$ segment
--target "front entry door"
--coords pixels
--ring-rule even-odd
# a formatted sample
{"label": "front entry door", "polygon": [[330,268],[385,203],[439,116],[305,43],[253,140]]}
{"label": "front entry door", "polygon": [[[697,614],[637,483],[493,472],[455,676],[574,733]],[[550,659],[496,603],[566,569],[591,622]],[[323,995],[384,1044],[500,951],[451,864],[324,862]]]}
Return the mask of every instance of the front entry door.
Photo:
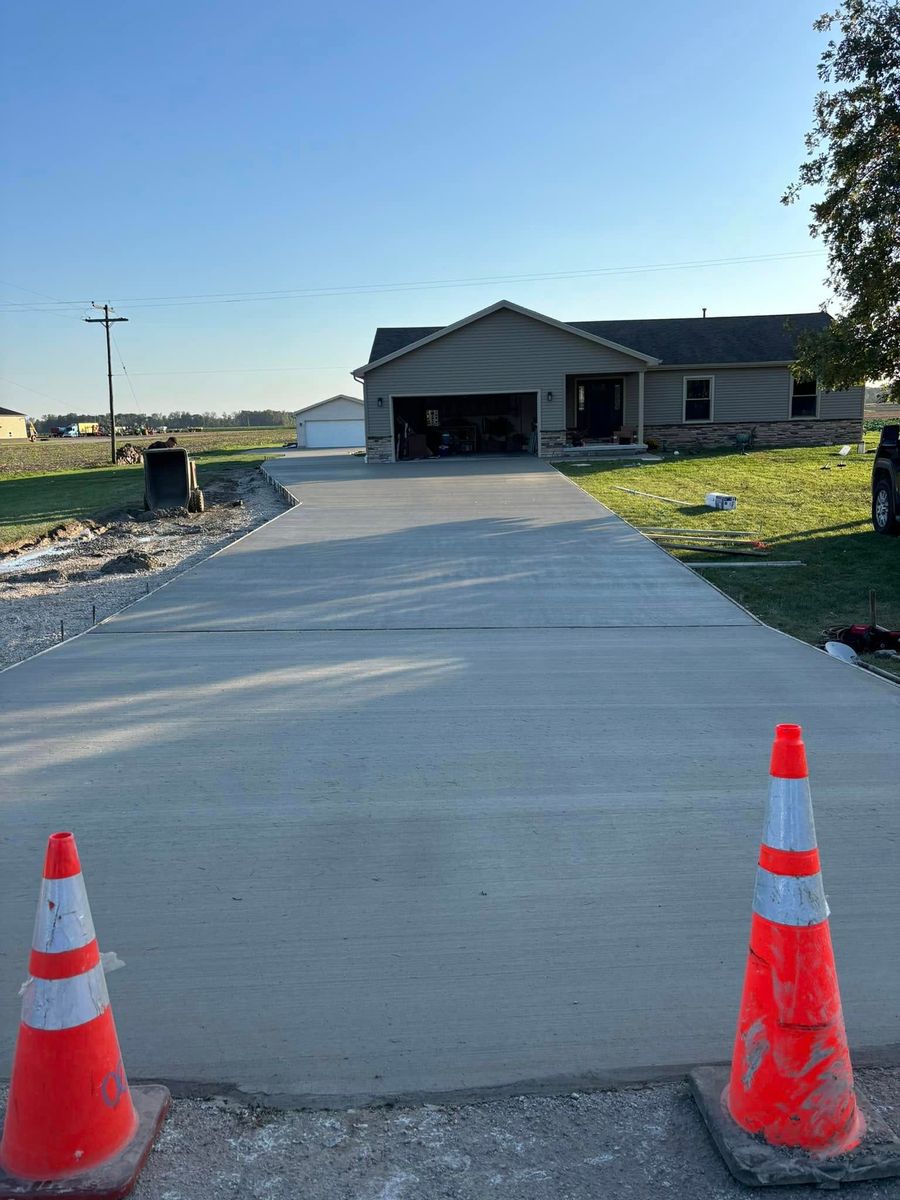
{"label": "front entry door", "polygon": [[586,436],[594,438],[610,438],[623,426],[623,402],[624,382],[621,378],[609,379],[579,380],[577,384],[578,428],[584,432]]}

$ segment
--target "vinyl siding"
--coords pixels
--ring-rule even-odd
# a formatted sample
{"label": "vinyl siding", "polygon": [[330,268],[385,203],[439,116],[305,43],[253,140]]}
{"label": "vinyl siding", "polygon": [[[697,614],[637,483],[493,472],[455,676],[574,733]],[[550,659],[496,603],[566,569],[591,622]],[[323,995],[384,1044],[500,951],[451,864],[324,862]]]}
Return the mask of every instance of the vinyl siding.
{"label": "vinyl siding", "polygon": [[[365,376],[367,431],[372,436],[391,436],[389,396],[487,391],[508,392],[541,392],[541,426],[544,432],[565,429],[566,374],[633,371],[641,361],[503,308],[451,334],[373,370]],[[553,402],[546,402],[547,391],[553,392]],[[377,398],[383,398],[383,406],[378,409]]]}
{"label": "vinyl siding", "polygon": [[863,386],[841,392],[819,392],[819,419],[842,419],[854,417],[862,418],[864,414],[864,408],[865,390]]}
{"label": "vinyl siding", "polygon": [[[366,376],[364,382],[365,410],[366,436],[385,437],[392,436],[390,413],[389,393],[374,379],[374,372],[372,376]],[[378,398],[382,399],[382,407],[378,407]]]}
{"label": "vinyl siding", "polygon": [[[636,372],[625,376],[625,392],[623,422],[623,426],[637,431],[638,421],[638,399],[639,381]],[[646,407],[646,391],[645,393],[645,409]]]}
{"label": "vinyl siding", "polygon": [[356,403],[348,399],[340,398],[297,412],[295,416],[297,421],[333,420],[352,419],[363,419],[363,408],[361,403]]}
{"label": "vinyl siding", "polygon": [[[649,425],[681,423],[683,418],[683,380],[687,375],[714,375],[713,422],[735,422],[785,420],[790,418],[791,377],[787,367],[731,368],[708,368],[698,367],[679,371],[648,370],[645,383],[645,423]],[[820,394],[819,416],[823,419],[840,419],[860,416],[862,411],[862,388],[845,392]]]}

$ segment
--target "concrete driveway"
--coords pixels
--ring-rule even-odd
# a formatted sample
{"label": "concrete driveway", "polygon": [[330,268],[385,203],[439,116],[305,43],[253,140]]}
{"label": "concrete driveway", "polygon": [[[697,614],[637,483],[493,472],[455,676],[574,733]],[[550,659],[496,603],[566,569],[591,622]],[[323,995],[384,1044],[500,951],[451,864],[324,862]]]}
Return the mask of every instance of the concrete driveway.
{"label": "concrete driveway", "polygon": [[292,455],[272,468],[300,505],[85,636],[0,675],[4,811],[0,863],[3,903],[0,1028],[5,1055],[11,1049],[46,832],[67,826],[77,831],[101,943],[129,963],[109,982],[130,1075],[229,1086],[274,1098],[337,1103],[369,1097],[467,1094],[530,1083],[545,1087],[674,1073],[681,1064],[727,1058],[737,1012],[772,724],[796,719],[807,727],[817,818],[849,1030],[855,1045],[885,1059],[896,1051],[900,980],[895,944],[898,758],[885,736],[900,725],[900,690],[764,628],[547,466],[532,459],[371,467],[350,456]]}

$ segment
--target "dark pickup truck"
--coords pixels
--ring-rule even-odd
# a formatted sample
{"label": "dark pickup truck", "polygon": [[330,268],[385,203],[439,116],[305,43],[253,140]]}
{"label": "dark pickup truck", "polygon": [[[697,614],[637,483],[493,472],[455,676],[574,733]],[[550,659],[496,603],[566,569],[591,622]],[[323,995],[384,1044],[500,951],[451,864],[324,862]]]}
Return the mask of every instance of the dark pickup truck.
{"label": "dark pickup truck", "polygon": [[877,532],[889,535],[900,535],[900,424],[890,424],[883,427],[872,473],[872,523]]}

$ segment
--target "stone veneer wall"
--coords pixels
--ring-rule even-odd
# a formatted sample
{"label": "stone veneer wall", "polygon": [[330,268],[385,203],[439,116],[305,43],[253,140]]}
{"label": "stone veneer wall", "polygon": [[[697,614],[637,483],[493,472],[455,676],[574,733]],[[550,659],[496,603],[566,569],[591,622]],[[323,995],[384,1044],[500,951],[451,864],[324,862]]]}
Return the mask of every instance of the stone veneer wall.
{"label": "stone veneer wall", "polygon": [[393,440],[391,436],[377,436],[369,435],[366,442],[367,463],[389,463],[393,461]]}
{"label": "stone veneer wall", "polygon": [[559,457],[566,444],[566,433],[563,429],[556,431],[542,431],[541,436],[540,457],[548,458]]}
{"label": "stone veneer wall", "polygon": [[755,430],[755,446],[803,446],[830,445],[838,443],[856,443],[863,438],[863,423],[861,418],[836,420],[804,420],[732,422],[727,423],[646,425],[644,435],[644,441],[653,441],[666,448],[708,448],[734,446],[736,434],[747,434]]}

